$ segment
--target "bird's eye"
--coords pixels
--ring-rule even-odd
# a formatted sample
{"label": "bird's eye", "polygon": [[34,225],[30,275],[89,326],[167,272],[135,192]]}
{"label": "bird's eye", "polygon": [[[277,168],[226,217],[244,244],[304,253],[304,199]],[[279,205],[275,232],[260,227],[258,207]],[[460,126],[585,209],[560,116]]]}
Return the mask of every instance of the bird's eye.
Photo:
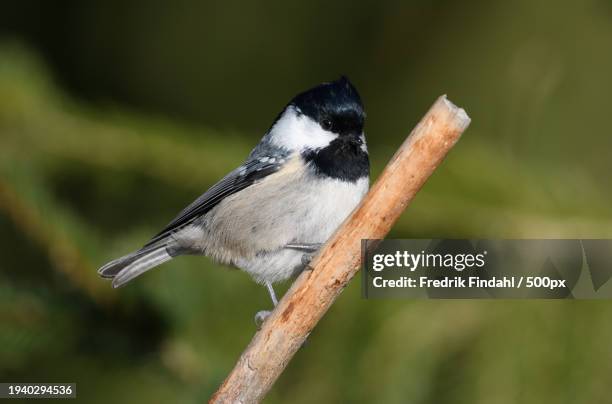
{"label": "bird's eye", "polygon": [[326,118],[321,121],[321,125],[324,130],[330,130],[332,127],[332,121],[329,119]]}

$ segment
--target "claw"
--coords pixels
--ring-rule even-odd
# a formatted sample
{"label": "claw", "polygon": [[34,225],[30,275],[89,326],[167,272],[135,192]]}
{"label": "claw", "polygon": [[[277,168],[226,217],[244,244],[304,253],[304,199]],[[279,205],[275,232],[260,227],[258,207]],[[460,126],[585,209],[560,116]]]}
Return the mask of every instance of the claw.
{"label": "claw", "polygon": [[301,258],[301,263],[305,268],[306,270],[310,270],[314,269],[310,266],[310,263],[316,254],[317,253],[305,253],[307,254],[303,254]]}
{"label": "claw", "polygon": [[257,312],[254,318],[254,320],[258,330],[260,330],[262,326],[266,319],[270,316],[271,312],[271,311],[266,310],[262,310],[262,311]]}

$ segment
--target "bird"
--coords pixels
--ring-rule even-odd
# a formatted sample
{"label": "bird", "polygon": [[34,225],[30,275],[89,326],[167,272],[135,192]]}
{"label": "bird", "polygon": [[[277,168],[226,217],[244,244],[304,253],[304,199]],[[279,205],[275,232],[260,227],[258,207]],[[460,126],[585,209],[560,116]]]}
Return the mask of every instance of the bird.
{"label": "bird", "polygon": [[[370,165],[364,130],[365,112],[359,93],[347,77],[343,76],[334,81],[325,82],[298,94],[284,107],[271,126],[243,163],[220,180],[184,209],[165,227],[138,250],[109,262],[97,270],[103,278],[111,279],[113,288],[120,287],[153,268],[182,255],[204,255],[219,263],[243,270],[258,283],[266,286],[274,307],[279,303],[272,285],[296,276],[308,266],[308,262],[356,207],[368,191]],[[267,317],[270,311],[259,311],[254,319],[259,326]]]}

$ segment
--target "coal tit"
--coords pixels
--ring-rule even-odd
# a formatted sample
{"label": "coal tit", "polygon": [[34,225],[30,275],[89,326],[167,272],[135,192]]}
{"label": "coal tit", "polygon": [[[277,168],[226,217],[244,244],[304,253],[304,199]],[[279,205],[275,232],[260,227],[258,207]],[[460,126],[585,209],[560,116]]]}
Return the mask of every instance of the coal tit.
{"label": "coal tit", "polygon": [[139,250],[110,262],[98,270],[101,277],[112,278],[112,287],[119,287],[147,271],[180,255],[205,255],[218,262],[236,267],[248,273],[259,283],[266,285],[275,306],[277,302],[271,283],[288,279],[304,269],[308,259],[333,233],[363,198],[369,187],[369,160],[363,128],[365,115],[362,103],[357,91],[347,78],[343,77],[338,80],[320,85],[299,94],[290,101],[244,163],[227,175],[186,208],[160,232]]}

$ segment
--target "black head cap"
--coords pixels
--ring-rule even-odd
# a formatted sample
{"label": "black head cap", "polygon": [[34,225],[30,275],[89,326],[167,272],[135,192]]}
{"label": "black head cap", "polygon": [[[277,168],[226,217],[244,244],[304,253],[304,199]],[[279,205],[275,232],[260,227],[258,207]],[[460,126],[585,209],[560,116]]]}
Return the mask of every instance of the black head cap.
{"label": "black head cap", "polygon": [[365,115],[361,99],[356,89],[346,77],[342,76],[339,80],[321,84],[311,89],[297,95],[290,103],[298,108],[300,112],[304,114],[319,123],[323,129],[328,130],[341,135],[359,135],[363,130]]}

